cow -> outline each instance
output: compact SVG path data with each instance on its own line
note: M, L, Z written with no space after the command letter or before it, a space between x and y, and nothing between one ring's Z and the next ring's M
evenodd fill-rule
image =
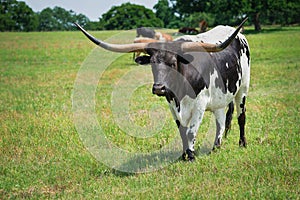
M152 29L144 27L140 27L136 29L137 36L135 37L139 37L141 36L143 37L155 39L155 31Z
M155 39L142 37L138 37L134 39L134 43L148 43L155 42L153 43L158 42L161 40ZM135 59L135 58L140 56L142 52L146 53L144 50L142 51L135 51L133 54L133 59Z
M134 43L142 43L159 42L166 42L173 41L173 39L171 35L164 33L159 32L155 32L155 37L153 40L152 38L138 37L134 39ZM134 59L139 56L140 56L141 52L134 52L133 57Z
M208 23L204 20L203 20L199 22L200 33L206 32L208 25Z
M173 39L171 35L165 33L157 32L155 34L155 39L160 41L165 42L173 41Z
M239 145L246 148L245 125L246 117L245 113L246 109L245 103L249 87L250 77L250 52L248 43L244 35L239 32L246 20L246 19L235 29L228 26L218 26L207 32L194 36L183 36L178 38L172 42L159 42L124 44L109 44L95 38L77 24L76 25L91 41L103 48L115 52L123 52L146 51L148 55L137 57L136 62L142 65L151 65L154 82L152 89L152 93L158 96L165 97L169 105L171 112L178 127L181 136L183 149L182 160L195 161L195 138L203 118L205 111L210 111L215 115L216 128L216 132L213 149L220 147L223 135L230 127L232 116L234 109L234 102L236 105L237 115L240 133ZM224 111L228 106L228 112Z
M180 31L177 32L184 34L189 34L194 35L199 33L199 31L194 28L186 27L184 27L178 30Z

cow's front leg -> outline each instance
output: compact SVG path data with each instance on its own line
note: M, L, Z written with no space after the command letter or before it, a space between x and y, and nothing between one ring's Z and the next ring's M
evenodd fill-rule
M188 127L186 131L187 145L188 147L184 154L185 158L185 160L192 161L196 160L195 159L195 145L196 137L198 130L203 118L204 112L205 111L201 111L193 113L193 115L191 119Z
M188 128L180 124L179 120L176 120L177 125L179 130L182 141L183 149L182 160L187 161L193 161L195 159L194 152L194 147L192 151L189 146L189 135L187 134L188 132Z
M188 148L188 142L186 133L187 131L187 127L185 127L182 125L181 124L179 120L176 120L176 123L179 130L182 141L183 149L182 159L185 160L186 160L186 152Z
M213 112L216 120L216 135L214 145L214 149L217 148L219 148L221 145L223 135L225 128L225 124L226 118L225 109L218 109Z

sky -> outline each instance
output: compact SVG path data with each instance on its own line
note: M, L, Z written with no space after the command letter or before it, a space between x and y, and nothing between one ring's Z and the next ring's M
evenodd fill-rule
M76 14L80 14L80 13L85 15L92 21L98 21L99 17L103 14L107 12L112 6L116 6L129 2L133 4L143 5L147 8L152 9L155 4L156 4L158 0L20 0L18 1L23 1L36 12L41 11L45 8L49 7L53 9L56 5L57 6L61 7L67 10L71 10L75 11Z

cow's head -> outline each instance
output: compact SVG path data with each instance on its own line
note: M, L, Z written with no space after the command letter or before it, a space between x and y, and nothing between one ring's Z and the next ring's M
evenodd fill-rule
M152 71L154 82L152 89L153 94L160 96L166 96L170 95L175 88L178 88L178 83L182 83L183 79L182 78L182 70L180 67L182 63L187 64L192 61L192 57L188 55L184 55L181 49L183 42L170 42L166 43L162 42L158 42L154 43L149 43L145 49L145 52L149 55L137 57L135 60L135 62L141 65L146 65L150 64L152 68Z
M179 63L186 64L192 60L191 56L189 56L188 52L218 52L223 50L231 43L238 33L247 19L245 19L228 39L222 43L218 44L213 44L197 42L181 42L177 41L171 42L155 42L151 39L148 41L140 42L129 44L109 44L97 39L91 35L86 31L79 25L75 23L76 26L93 42L101 47L110 51L125 53L132 52L138 52L145 51L149 56L143 56L136 58L136 63L143 65L147 64L151 64L154 79L153 90L153 94L160 96L168 96L170 92L172 93L172 88L175 88L174 83L179 82L175 80L181 79L180 78L181 71Z

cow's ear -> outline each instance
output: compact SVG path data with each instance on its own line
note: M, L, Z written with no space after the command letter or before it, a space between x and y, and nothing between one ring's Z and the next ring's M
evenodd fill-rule
M192 62L193 62L194 58L192 55L188 54L182 54L184 55L179 55L178 57L178 61L184 64L188 64Z
M146 65L150 64L150 56L140 56L136 58L135 61L136 63L142 65Z

